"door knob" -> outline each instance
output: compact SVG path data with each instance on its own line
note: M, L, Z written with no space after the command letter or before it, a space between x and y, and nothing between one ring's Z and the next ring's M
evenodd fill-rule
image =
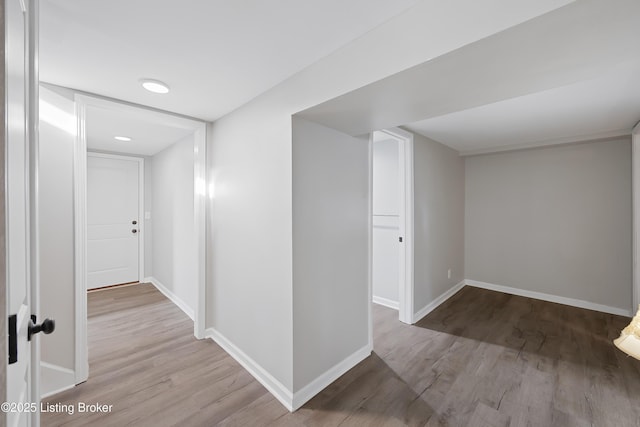
M46 319L40 324L35 324L35 316L32 316L29 322L28 331L28 340L30 341L32 335L41 332L45 334L51 334L55 329L55 320L50 319Z
M134 234L138 232L138 230L136 229L132 229L132 233L134 233Z

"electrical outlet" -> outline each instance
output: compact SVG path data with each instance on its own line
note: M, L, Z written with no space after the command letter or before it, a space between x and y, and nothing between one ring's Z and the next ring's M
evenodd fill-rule
M448 274L447 272L448 279L451 279L451 269L448 269Z

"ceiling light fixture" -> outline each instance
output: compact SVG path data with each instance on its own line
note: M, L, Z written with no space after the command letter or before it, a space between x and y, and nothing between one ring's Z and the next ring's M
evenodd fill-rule
M147 90L155 93L164 94L168 93L170 89L168 85L161 81L150 79L141 79L140 81L143 87Z
M119 141L127 142L133 140L129 137L125 136L116 136L113 138Z

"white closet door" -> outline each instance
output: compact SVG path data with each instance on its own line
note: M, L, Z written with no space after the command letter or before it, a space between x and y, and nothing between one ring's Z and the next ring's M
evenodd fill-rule
M374 302L396 308L399 304L400 262L400 224L399 209L400 205L399 152L399 142L394 139L388 139L374 142L373 147L373 250L372 277Z

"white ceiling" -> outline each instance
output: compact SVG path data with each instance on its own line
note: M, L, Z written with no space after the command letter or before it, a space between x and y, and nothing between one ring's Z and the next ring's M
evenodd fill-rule
M354 135L375 129L401 125L468 154L496 150L575 141L624 134L640 119L640 89L636 76L640 75L639 25L640 2L636 0L574 2L322 104L303 112L302 116ZM50 0L41 3L40 77L43 81L212 121L225 114L417 3L423 15L438 5L416 0L352 0L346 1L246 0L242 2L221 1L119 0ZM143 120L136 122L134 115L95 110L90 112L89 142L92 149L152 155L184 136L185 130ZM143 91L137 80L147 77L166 81L173 90L165 96ZM132 143L117 143L113 139L114 134L128 134L136 140ZM421 45L409 46L414 52Z
M407 128L451 147L464 154L471 154L527 146L537 146L627 135L640 119L640 61L605 73L598 78L481 106L409 124Z
M302 117L342 131L351 135L360 135L374 130L403 125L414 131L448 145L466 154L509 148L518 148L601 138L628 133L640 117L640 47L640 28L636 19L640 14L640 3L636 0L615 1L595 0L575 2L333 99L299 113Z
M118 110L89 106L86 115L87 146L89 150L95 150L147 156L152 156L194 132L193 130L170 125L165 123L162 115L156 115L144 110L135 111L131 110ZM130 142L115 141L114 136L126 136L132 138Z
M321 1L277 0L264 1L194 0L48 0L40 3L40 77L42 81L183 114L206 120L215 120L411 6L418 0L325 0ZM168 95L153 94L143 90L137 81L142 78L152 78L164 81L172 88Z

